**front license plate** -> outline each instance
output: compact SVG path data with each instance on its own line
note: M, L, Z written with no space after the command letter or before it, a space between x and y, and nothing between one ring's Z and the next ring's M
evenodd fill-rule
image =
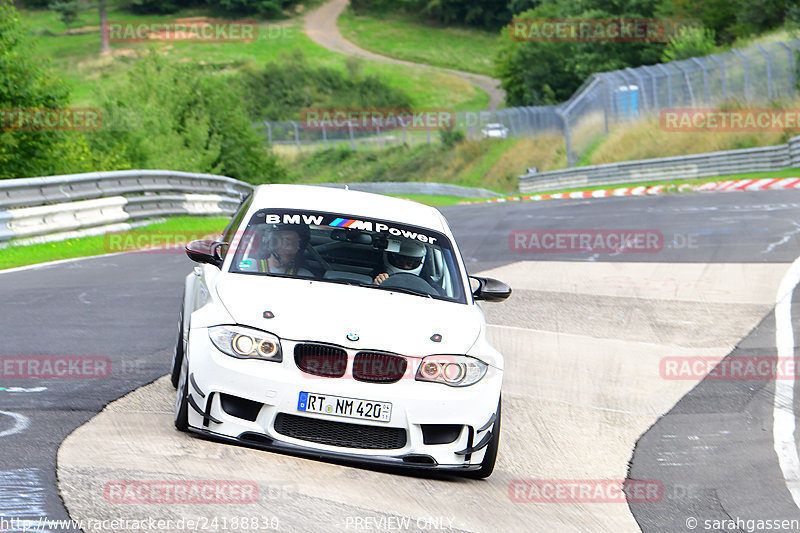
M336 416L385 422L390 422L392 404L388 402L381 402L319 394L318 393L300 392L298 403L298 411L312 412Z

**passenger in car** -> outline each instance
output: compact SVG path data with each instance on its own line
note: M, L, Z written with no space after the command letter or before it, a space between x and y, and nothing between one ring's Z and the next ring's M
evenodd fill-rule
M427 249L423 244L415 241L407 240L403 240L396 251L383 251L383 265L376 270L373 281L374 285L379 285L385 281L390 275L401 273L419 275L422 269L422 265L426 255Z
M302 252L308 244L310 232L308 226L301 224L281 224L268 227L263 240L265 250L262 258L257 261L258 272L312 277L314 275L309 270L301 266L302 258Z

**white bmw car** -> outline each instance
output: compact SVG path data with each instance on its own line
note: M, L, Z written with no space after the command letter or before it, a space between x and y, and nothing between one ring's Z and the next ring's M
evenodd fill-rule
M446 470L477 478L488 477L494 468L500 433L503 356L486 341L486 323L478 300L499 301L508 297L512 289L495 279L469 277L446 220L436 209L405 200L347 190L295 185L265 185L244 200L219 241L195 241L187 245L188 256L199 264L187 277L171 378L177 389L175 425L179 429L271 450L325 459L340 459L417 469Z

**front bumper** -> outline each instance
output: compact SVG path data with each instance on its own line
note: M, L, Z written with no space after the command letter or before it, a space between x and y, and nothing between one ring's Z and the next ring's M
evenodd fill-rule
M189 426L192 431L208 436L270 450L323 459L408 468L465 471L478 469L492 436L494 418L500 395L502 371L490 366L483 379L474 385L459 388L413 380L420 359L409 358L409 369L404 379L390 384L370 383L353 380L350 367L344 378L324 378L304 373L295 364L293 356L295 342L282 340L283 362L235 359L219 352L210 341L206 328L190 330L187 353L189 366ZM298 398L303 392L392 403L391 419L387 422L368 421L297 410ZM316 436L287 431L283 422L289 418ZM375 435L380 445L365 441L361 445L353 435ZM339 428L346 429L352 438L336 441ZM355 350L347 350L351 367ZM400 431L405 433L404 439L394 439ZM382 433L392 433L388 444ZM326 438L317 438L321 432Z

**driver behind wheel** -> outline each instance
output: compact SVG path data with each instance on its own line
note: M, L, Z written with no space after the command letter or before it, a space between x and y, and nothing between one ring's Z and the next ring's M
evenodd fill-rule
M311 277L312 273L302 266L302 252L309 242L310 234L308 226L304 225L279 224L266 227L261 236L261 247L264 255L256 262L257 270L263 273L271 273Z
M400 245L399 249L395 251L383 251L383 265L374 277L373 283L378 286L385 281L390 275L401 273L419 275L422 269L422 265L427 251L424 245L416 241L404 240Z

